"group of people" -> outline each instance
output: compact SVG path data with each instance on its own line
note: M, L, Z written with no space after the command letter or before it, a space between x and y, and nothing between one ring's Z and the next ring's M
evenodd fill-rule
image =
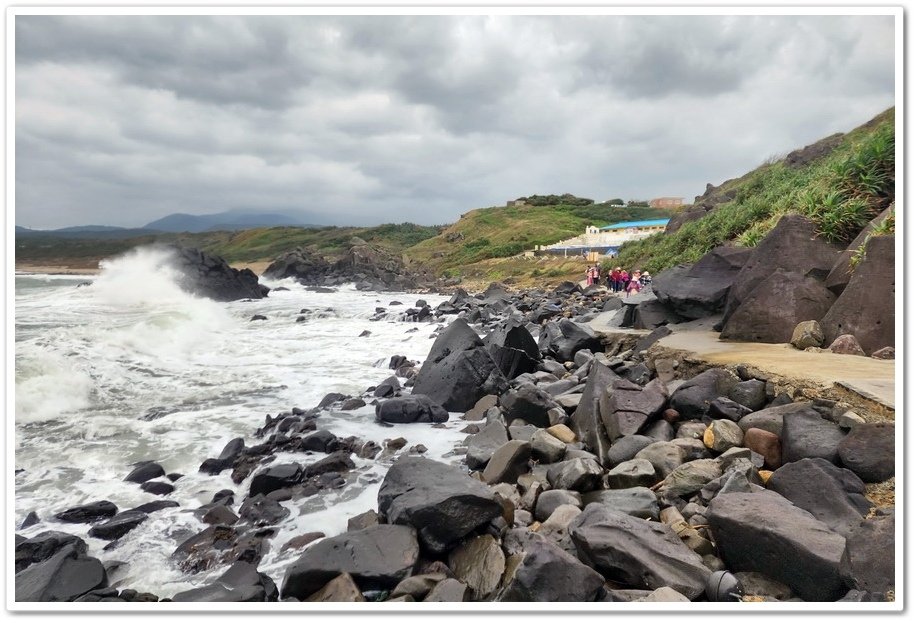
M651 284L652 278L648 271L633 270L631 273L619 266L606 273L605 278L607 288L613 292L625 292L628 297L632 291L639 292L642 288ZM599 265L597 264L587 267L586 274L586 279L587 285L597 285L601 283L601 271Z

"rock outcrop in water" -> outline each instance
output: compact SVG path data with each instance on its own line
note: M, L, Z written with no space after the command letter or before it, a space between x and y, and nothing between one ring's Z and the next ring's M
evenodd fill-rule
M190 293L219 301L231 301L243 299L259 299L267 296L269 288L258 283L258 276L249 269L239 270L231 267L221 258L193 248L172 246L167 248L173 252L173 266L179 274L178 285Z

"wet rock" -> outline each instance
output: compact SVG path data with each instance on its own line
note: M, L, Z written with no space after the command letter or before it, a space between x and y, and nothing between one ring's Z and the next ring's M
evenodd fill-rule
M448 421L448 411L427 396L419 393L387 400L376 405L376 416L377 420L390 423L435 423ZM415 386L414 391L418 391Z
M135 511L126 511L116 515L104 522L94 525L89 531L89 536L106 540L113 540L119 538L138 526L148 518L147 514Z
M757 571L785 584L806 601L832 601L840 598L847 591L840 572L840 563L846 540L809 514L776 493L765 491L757 493L727 493L716 496L710 503L707 515L714 540L728 569L735 571ZM794 561L790 566L784 563L788 560Z
M303 477L303 470L301 465L297 463L291 463L287 464L272 465L262 470L254 475L251 481L248 496L253 497L260 494L265 495L273 491L293 486L299 483Z
M523 551L509 564L505 588L499 596L497 601L506 602L522 601L529 602L583 602L594 601L604 582L604 578L600 574L544 538L532 539Z
M163 245L171 251L173 260L169 265L178 272L177 283L183 290L218 301L231 301L243 299L258 299L266 297L270 289L259 284L257 275L249 269L238 270L230 267L223 258L192 248L186 248L175 245Z
M666 586L672 588L692 600L703 594L709 573L700 556L689 549L669 527L663 524L645 521L611 509L605 505L591 504L569 525L569 532L582 560L587 564L602 573L607 579L628 587L652 590Z
M175 488L171 483L161 481L151 480L141 484L141 489L146 492L156 495L167 495L173 492Z
M380 517L389 523L409 525L415 527L424 546L435 552L444 552L467 534L502 514L502 507L489 487L467 475L459 468L420 457L404 457L395 462L387 473L378 493L378 510Z
M143 483L149 480L165 476L165 472L160 464L150 461L139 463L123 480L136 483Z
M483 341L491 357L507 379L512 379L524 373L534 372L541 357L536 341L522 323L514 319L509 319L490 332Z
M281 552L291 549L301 549L315 541L326 536L323 532L308 532L294 537L285 543L281 548Z
M266 574L258 573L256 566L248 562L238 561L233 564L216 582L186 591L179 592L172 597L173 602L269 602L277 601L278 595L277 589L274 583Z
M221 564L226 564L241 560L258 563L269 548L266 539L274 534L270 529L246 532L238 528L222 525L213 525L183 541L172 554L172 558L182 570L191 573L200 572Z
M804 459L784 465L773 472L767 483L767 488L781 495L798 507L807 511L836 533L846 536L857 527L872 505L864 496L865 490L864 483L851 471L838 467L821 458Z
M32 564L15 575L15 601L20 602L63 602L74 601L81 596L93 590L106 587L108 583L106 572L101 562L97 559L86 555L76 543L68 543L49 558Z
M305 467L304 474L305 478L310 478L333 472L344 472L354 468L355 465L349 455L349 451L337 451L320 460Z
M294 597L301 600L306 599L342 573L347 573L364 589L391 589L415 570L419 557L419 548L415 529L400 525L379 525L373 527L328 538L312 545L287 569L283 579L281 593L283 598Z
M40 523L40 519L34 511L30 511L23 520L20 526L20 531L37 524Z
M374 397L392 397L402 388L396 376L391 376L386 379L377 385L373 393Z
M290 510L282 506L279 502L260 494L257 494L246 499L242 504L239 511L239 516L241 520L255 526L261 527L277 525L290 515Z
M856 425L842 440L838 446L838 452L841 464L852 471L864 481L869 483L882 482L895 475L895 424L886 423L870 423Z
M224 525L231 526L237 522L239 518L233 511L226 506L218 505L207 510L202 519L203 522L211 525Z
M102 519L106 519L114 516L118 511L117 507L112 503L108 501L101 501L71 508L56 514L55 518L62 522L73 523L91 523Z
M74 551L79 554L85 554L88 549L87 544L79 537L66 533L55 531L44 531L35 536L16 543L15 548L15 572L18 573L32 564L44 561L49 559L68 546L73 546Z
M413 391L417 394L423 394L449 411L467 411L482 397L488 394L502 394L506 387L506 379L488 353L484 344L464 320L459 318L448 325L436 339L416 379Z

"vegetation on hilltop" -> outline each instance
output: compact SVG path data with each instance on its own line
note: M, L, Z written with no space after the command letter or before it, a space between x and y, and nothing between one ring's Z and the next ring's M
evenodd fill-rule
M654 273L678 264L696 262L714 247L729 244L752 247L757 245L784 214L793 213L805 215L815 222L821 235L836 243L849 243L865 225L893 201L895 184L895 158L894 109L891 108L866 124L843 136L837 147L826 156L802 166L793 166L785 160L767 163L738 179L727 182L721 190L733 194L733 199L716 207L700 219L686 223L674 233L656 235L623 245L618 256L618 264L649 270Z
M437 273L457 277L460 268L486 259L510 257L540 245L552 244L566 238L583 234L587 225L602 225L621 221L671 217L672 210L641 207L624 207L607 203L582 205L565 204L538 206L531 205L482 208L466 213L454 224L446 228L438 235L425 240L406 250L407 257L414 262L422 263Z

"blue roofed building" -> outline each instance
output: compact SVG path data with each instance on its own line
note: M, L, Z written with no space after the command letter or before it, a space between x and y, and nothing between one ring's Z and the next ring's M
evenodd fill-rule
M553 254L570 255L587 255L595 253L612 256L616 254L623 243L644 238L651 235L664 231L670 219L649 219L651 220L627 221L615 223L601 227L591 225L586 228L585 234L550 245L539 247L539 251Z

